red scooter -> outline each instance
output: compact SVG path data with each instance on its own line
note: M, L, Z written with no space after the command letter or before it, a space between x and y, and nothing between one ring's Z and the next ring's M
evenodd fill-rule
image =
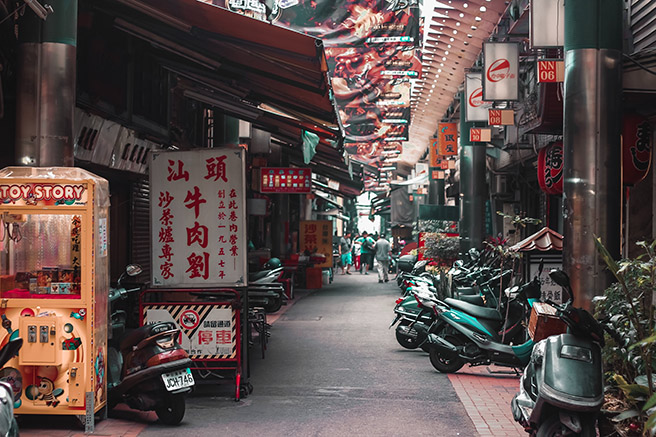
M108 347L108 395L109 407L113 408L119 403L125 403L131 408L143 411L155 411L160 421L168 425L178 425L185 415L185 396L193 390L194 380L190 368L192 361L178 343L179 329L172 323L167 322L147 325L125 333L127 315L125 311L114 308L117 301L124 299L132 292L137 292L141 289L126 290L121 284L125 276L136 276L143 270L137 265L129 265L119 279L117 288L110 289L109 298L111 314L111 326Z

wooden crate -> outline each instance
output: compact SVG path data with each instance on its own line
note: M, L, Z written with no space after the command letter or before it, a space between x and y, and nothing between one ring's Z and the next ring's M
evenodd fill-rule
M533 341L537 342L552 335L557 335L566 332L566 324L556 316L556 309L547 303L537 302L533 304L529 322L529 334Z

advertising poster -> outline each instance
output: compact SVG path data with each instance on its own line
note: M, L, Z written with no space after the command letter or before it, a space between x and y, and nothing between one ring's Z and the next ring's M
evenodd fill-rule
M325 256L326 260L323 264L315 265L315 267L332 267L333 260L332 257L332 221L328 220L317 220L313 221L300 221L300 251L312 254L321 254Z
M274 0L266 5L256 0L204 0L231 10L320 38L323 42L329 67L333 90L342 123L345 128L345 143L356 143L348 150L381 150L372 143L385 142L408 141L409 118L405 124L383 122L386 110L395 107L410 107L410 80L419 78L421 74L420 4L418 0L399 2L395 0L372 0L365 2L349 0Z
M172 151L153 152L150 165L152 270L152 286L157 287L228 287L245 285L247 276L246 254L247 250L246 230L245 180L244 150L235 148L214 148L189 151Z

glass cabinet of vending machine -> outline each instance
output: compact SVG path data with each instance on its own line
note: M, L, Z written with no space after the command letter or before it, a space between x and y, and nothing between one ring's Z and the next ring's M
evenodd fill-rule
M0 370L0 377L13 385L15 414L48 414L81 416L93 428L93 415L106 405L106 373L109 275L108 236L109 191L107 181L82 169L74 168L47 168L9 167L0 171L0 346L17 337L23 338L23 345L18 354Z

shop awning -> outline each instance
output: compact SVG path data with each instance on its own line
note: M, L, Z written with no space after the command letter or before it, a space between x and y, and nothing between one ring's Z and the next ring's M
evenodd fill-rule
M134 36L145 40L163 50L179 56L184 62L172 63L167 67L194 81L212 89L212 104L266 129L266 121L257 122L264 104L298 122L290 122L306 130L325 132L326 137L341 142L343 132L333 101L324 49L320 39L241 15L222 8L194 0L107 0L96 2L97 7L114 14L116 27Z
M553 250L558 251L562 251L563 243L563 236L550 228L544 227L539 231L510 247L510 250L515 251L520 251L524 252L537 250L540 251L549 251Z

